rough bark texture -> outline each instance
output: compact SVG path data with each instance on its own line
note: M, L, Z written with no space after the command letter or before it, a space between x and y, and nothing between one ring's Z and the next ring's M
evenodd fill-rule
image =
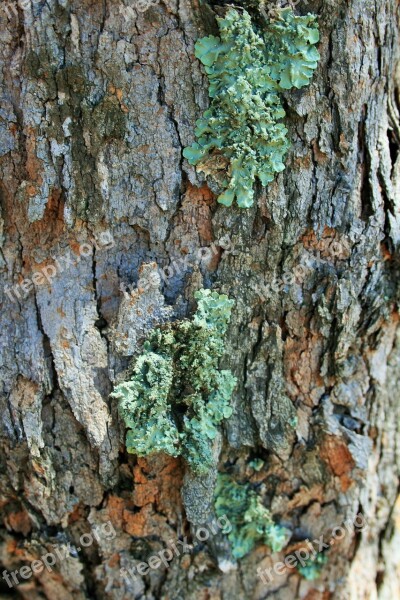
M224 598L399 599L399 489L400 367L399 289L400 255L400 158L399 91L396 87L398 16L395 0L336 0L308 2L307 9L319 14L321 61L310 88L285 95L291 149L285 170L267 190L258 189L258 204L247 210L218 206L209 185L182 157L182 148L193 141L195 121L208 104L206 76L194 55L194 42L202 35L216 32L213 7L188 0L165 0L141 13L125 0L48 0L18 7L10 1L1 3L1 228L0 268L2 272L0 365L2 374L1 567L11 571L68 542L77 546L80 534L110 520L118 535L111 541L102 539L10 590L3 580L1 598L9 594L30 599ZM161 455L142 460L124 452L124 430L109 394L146 331L157 322L192 314L194 290L213 286L236 300L223 363L238 377L233 414L222 430L218 469L253 483L276 520L294 531L289 547L275 556L264 544L235 564L224 536L218 535L194 551L132 582L120 576L120 568L133 566L209 517L215 472L205 481L186 474L184 462ZM350 532L332 547L320 580L308 582L292 568L265 585L255 573L294 550L301 539L330 535L331 530L361 511L370 524L359 536ZM138 281L142 264L154 262L170 269L159 290L143 293ZM47 268L50 281L35 281L26 294L14 286ZM208 260L198 260L200 247L216 245ZM264 461L261 471L253 471L247 463L256 456ZM229 247L217 241L229 235Z

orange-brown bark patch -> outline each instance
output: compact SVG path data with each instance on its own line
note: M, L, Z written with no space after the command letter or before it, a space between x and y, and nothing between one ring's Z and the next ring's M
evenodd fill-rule
M31 224L28 232L37 243L45 241L48 243L57 240L64 231L65 224L64 219L64 203L62 199L62 192L59 188L54 188L49 196L42 219ZM46 239L42 238L45 234Z
M212 205L214 200L214 196L206 184L198 188L188 183L188 185L182 206L182 218L197 229L201 242L211 242L213 238L211 219L212 216L210 208Z
M123 515L126 502L123 498L113 495L109 495L107 502L107 508L110 520L115 527L121 529L123 528Z
M350 254L349 246L344 237L336 229L325 226L321 236L319 238L314 230L310 230L301 237L301 241L305 248L310 251L320 252L321 259L342 260L348 258Z
M180 460L163 454L159 454L145 458L138 458L138 462L134 469L134 484L133 497L134 503L138 506L143 506L147 503L154 503L157 511L161 512L167 516L169 520L175 522L180 509L181 503L180 491L183 477L182 472L182 465Z
M26 153L27 151L26 170L30 181L37 183L39 186L42 184L43 180L41 175L42 165L41 161L37 158L36 151L36 139L35 130L31 127L26 128Z
M321 364L321 360L324 350L324 341L321 335L315 332L308 332L308 335L300 339L289 337L285 340L284 355L284 367L287 380L290 384L288 390L289 394L292 398L296 398L300 395L304 396L302 399L307 405L312 406L316 404L319 396L319 392L324 386L324 381L320 373Z
M10 526L15 532L21 533L25 536L27 536L31 529L31 522L28 514L25 510L21 510L21 511L9 513L7 519Z
M314 140L312 144L314 157L317 163L323 165L327 163L329 159L329 157L324 152L320 150L319 146L316 140Z
M351 476L351 472L355 465L354 460L345 442L336 436L329 435L324 438L321 447L320 456L329 467L334 474L340 479L341 487L343 492L347 491L353 482Z
M327 591L319 592L321 591L314 590L310 590L305 597L304 600L329 600L332 596L331 592Z

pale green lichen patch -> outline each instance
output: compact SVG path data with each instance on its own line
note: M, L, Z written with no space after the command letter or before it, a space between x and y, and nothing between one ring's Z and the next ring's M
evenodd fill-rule
M297 569L302 576L306 579L310 581L314 581L320 577L324 566L328 563L328 555L325 553L318 553L315 557L311 557L303 562L303 564L297 566Z
M295 16L291 9L278 9L265 30L258 30L245 10L241 11L231 8L224 18L217 17L221 37L211 36L199 39L195 46L195 55L203 64L209 79L210 106L197 122L195 133L198 140L191 147L185 148L183 154L198 170L202 170L202 161L210 155L223 154L230 162L224 186L226 190L218 197L218 202L229 207L235 199L240 207L250 207L253 203L253 185L257 177L265 187L274 178L274 174L285 169L283 160L288 149L287 130L281 120L286 115L278 93L293 88L300 88L308 84L316 67L319 56L315 46L319 38L315 15Z
M275 524L268 509L264 506L260 497L248 484L239 484L226 474L219 474L215 494L215 509L218 517L224 516L228 518L231 526L230 532L226 532L231 543L233 558L241 558L248 554L257 543L266 543L274 552L279 551L286 545L291 534L290 530L282 526Z
M182 455L196 474L205 474L212 467L212 443L217 433L219 423L231 415L230 400L236 381L230 371L218 369L218 363L224 351L223 338L229 322L233 301L226 296L207 290L201 290L195 294L199 306L192 320L184 320L171 323L153 330L144 345L143 352L135 361L131 378L117 386L111 396L119 400L120 413L127 427L126 444L128 452L143 456L163 451L172 456Z

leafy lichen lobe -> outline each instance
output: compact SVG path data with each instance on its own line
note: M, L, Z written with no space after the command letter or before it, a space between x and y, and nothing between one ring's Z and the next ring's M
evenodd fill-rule
M215 509L218 517L228 517L231 528L227 535L231 543L232 553L234 558L240 559L249 553L257 543L265 543L275 552L280 550L286 545L291 532L283 526L275 524L268 509L263 504L259 495L253 490L249 484L239 484L226 474L219 474L215 494Z
M236 381L230 370L219 370L218 364L224 350L223 337L227 328L233 303L228 297L209 290L201 290L195 294L199 306L192 320L178 321L153 330L144 345L142 354L136 359L131 379L118 385L112 395L119 400L119 409L127 427L126 444L128 452L143 456L163 451L172 456L183 455L194 472L202 475L212 467L212 442L217 433L220 422L231 415L230 400Z
M257 177L264 187L274 179L274 175L285 168L283 161L288 148L287 130L281 120L285 115L278 92L308 85L320 57L314 45L320 40L315 15L295 16L291 9L278 10L264 31L257 30L246 10L241 11L231 8L224 18L217 17L221 37L210 36L199 39L195 46L195 55L204 65L209 81L210 106L196 124L195 133L197 140L191 147L185 148L183 154L198 170L202 170L202 161L211 154L216 157L221 154L230 161L226 180L222 183L226 188L217 201L229 207L235 199L240 207L251 207L254 195L253 185Z

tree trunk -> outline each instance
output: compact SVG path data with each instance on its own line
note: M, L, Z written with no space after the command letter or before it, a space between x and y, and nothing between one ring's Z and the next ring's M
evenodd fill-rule
M126 0L21 0L19 6L8 0L0 5L2 43L1 164L1 368L2 372L1 567L9 573L18 569L18 584L1 579L1 598L181 599L400 599L399 504L400 353L399 302L400 245L400 152L399 88L395 86L398 55L398 9L395 0L313 0L295 9L318 13L321 61L309 88L283 94L291 146L284 171L266 188L257 188L257 201L250 209L220 206L207 180L182 158L182 149L193 142L195 121L209 104L207 77L193 50L198 37L218 33L213 6L197 2L166 0L137 8ZM184 460L159 454L142 459L127 453L116 401L108 396L148 332L161 321L191 317L195 308L193 293L201 287L222 291L235 301L222 363L239 379L233 398L233 415L225 422L216 446L218 469L253 487L276 521L291 529L292 537L281 553L260 543L242 560L233 560L226 536L219 530L203 543L142 575L124 576L120 569L132 569L174 540L194 540L194 529L213 516L212 499L215 474L204 480L189 473ZM286 567L272 577L264 574L310 539L335 539L319 577L309 581L296 568ZM64 558L24 579L19 569L57 548ZM161 288L143 292L143 279L158 266ZM369 526L348 528L340 537L331 531L360 514ZM106 535L108 523L116 535Z

